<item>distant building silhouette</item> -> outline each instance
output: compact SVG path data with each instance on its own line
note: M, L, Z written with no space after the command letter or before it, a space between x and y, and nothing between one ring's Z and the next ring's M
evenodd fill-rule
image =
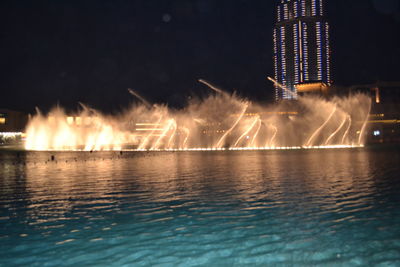
M0 146L6 144L12 144L21 142L22 138L22 132L25 128L28 120L28 116L24 113L7 109L0 109Z
M0 109L0 133L3 132L22 132L25 128L28 120L28 116L24 113L23 112L15 111L7 109Z
M276 22L273 33L274 47L274 60L275 80L294 93L288 92L277 86L276 87L275 96L276 100L289 99L295 99L297 94L297 85L312 83L319 83L325 85L330 85L331 81L329 33L329 25L324 16L324 0L277 0L276 13Z

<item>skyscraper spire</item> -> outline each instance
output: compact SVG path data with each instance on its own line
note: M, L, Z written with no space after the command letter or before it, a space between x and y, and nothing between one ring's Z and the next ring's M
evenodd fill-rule
M275 93L276 100L287 99L293 99L297 93L296 85L312 82L317 82L324 83L328 85L331 83L330 56L329 31L329 25L324 16L324 0L277 0L276 11L276 21L273 34L274 46L274 75L276 80L295 94L290 94L277 86Z

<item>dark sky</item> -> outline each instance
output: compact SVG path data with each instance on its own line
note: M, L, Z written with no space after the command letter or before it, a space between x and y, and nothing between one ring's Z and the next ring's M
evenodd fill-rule
M117 110L128 105L133 99L127 92L127 88L133 88L151 101L169 103L173 106L178 106L185 102L186 96L205 93L205 88L196 79L203 78L229 91L237 90L239 94L252 99L271 101L273 87L265 78L273 74L272 53L272 29L274 21L274 0L146 0L46 1L2 0L0 4L0 43L1 89L0 108L9 108L31 112L36 105L45 110L58 103L68 108L76 108L79 100L104 111ZM399 0L327 0L328 17L331 28L333 78L336 84L343 85L374 82L378 80L400 80L400 7Z

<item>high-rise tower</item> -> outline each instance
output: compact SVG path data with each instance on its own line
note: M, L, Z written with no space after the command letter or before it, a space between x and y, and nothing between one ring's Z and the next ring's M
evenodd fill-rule
M313 82L323 83L329 85L331 82L330 59L329 30L329 25L324 16L324 0L275 0L278 1L276 9L276 22L273 33L274 45L274 76L277 81L293 92L293 95L276 86L275 93L276 100L287 99L295 99L297 94L296 85Z

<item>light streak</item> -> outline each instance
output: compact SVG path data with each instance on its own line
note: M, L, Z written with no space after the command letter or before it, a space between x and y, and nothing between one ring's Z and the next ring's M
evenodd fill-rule
M259 117L256 117L252 124L248 127L248 128L237 140L233 146L234 147L236 147L241 140L242 139L251 131L258 121L259 119Z
M367 125L368 120L371 110L371 99L369 99L369 106L367 114L362 127L360 133L360 135L358 140L358 144L361 145L362 143L361 141L363 137L365 129Z
M159 144L164 137L165 137L167 133L171 128L174 122L173 118L172 120L171 118L167 123L166 128L165 126L164 130L161 135L157 140L153 146L152 146L150 150L159 149Z
M163 129L159 128L137 128L134 130L139 131L163 131Z
M254 135L250 144L252 146L254 146L254 143L260 131L262 124L260 117L258 117L258 123L259 121L258 127Z
M146 147L150 137L153 136L153 135L155 131L156 130L152 130L145 138L139 146L138 149L145 149L145 147ZM163 117L164 116L160 116L159 121L158 119L157 123L158 125L161 121Z
M342 138L341 143L343 144L345 139L349 132L352 124L352 120L350 116L351 115L348 115L348 119L349 123L347 128Z
M162 124L152 123L137 123L134 125L139 126L159 126Z
M170 137L168 141L167 147L170 148L171 148L171 143L173 139L174 138L176 133L177 127L176 121L174 119L173 123L172 128L173 126L173 132Z
M306 146L310 146L312 141L317 135L329 122L333 116L336 111L337 108L336 105L335 105L332 112L331 113L326 121L312 134L310 138L306 144Z
M274 131L274 133L271 138L270 141L269 141L267 146L271 147L272 145L273 147L273 143L276 137L278 132L278 128L275 126L271 124L270 127L272 127Z
M293 98L297 98L298 97L296 93L293 92L287 88L282 84L281 84L277 81L274 79L270 77L267 77L267 79L274 83L274 85L278 86L279 87L285 91L285 92L290 94Z
M188 128L184 127L183 128L184 132L185 130L186 135L185 139L184 139L182 147L185 148L186 148L186 145L190 134L190 130Z
M139 94L130 88L128 88L128 92L132 95L139 99L147 108L151 108L151 104L147 101Z
M244 115L248 107L248 103L245 103L243 110L240 115L238 119L235 122L230 129L226 131L217 143L216 146L218 148L220 148L222 143L225 139L227 135L231 133L232 131L237 125L240 122Z
M349 115L345 116L345 117L343 121L340 125L327 139L325 143L325 145L328 145L329 141L343 128L347 120L347 116Z
M203 84L204 84L210 88L211 89L218 93L220 93L220 94L228 96L229 94L214 86L208 82L202 79L199 79L198 81Z
M365 145L321 145L319 146L291 146L283 147L285 146L279 147L274 146L268 147L270 146L262 147L247 147L215 148L206 148L202 147L186 148L175 148L153 149L121 149L117 151L136 152L151 152L149 151L156 152L170 152L203 151L266 151L273 150L271 151L278 150L299 150L322 149L348 149L363 148ZM76 149L45 149L41 151L80 151L82 150ZM113 149L103 149L103 151L116 151Z

